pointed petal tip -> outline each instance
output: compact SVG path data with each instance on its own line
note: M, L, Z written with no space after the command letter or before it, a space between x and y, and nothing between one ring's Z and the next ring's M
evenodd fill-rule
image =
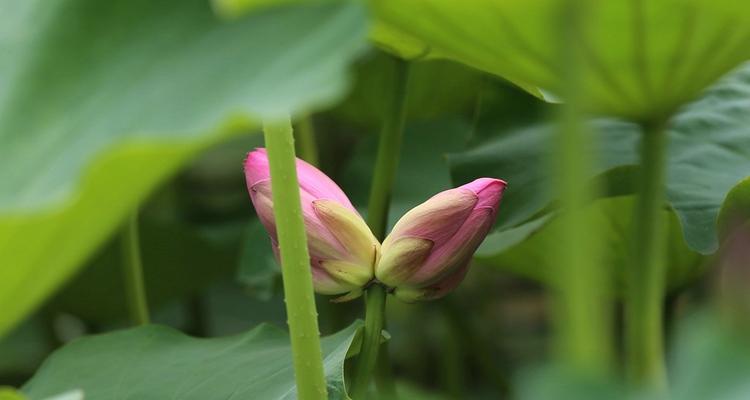
M494 178L482 177L460 187L468 189L479 195L484 191L488 189L492 189L501 193L507 188L507 182L501 179Z
M256 148L249 152L248 152L245 158L244 163L246 169L253 164L259 161L267 161L267 153L265 148Z
M248 153L244 161L244 171L248 188L253 186L260 181L270 178L270 169L267 154L265 148L256 148L256 149Z
M477 207L489 206L496 210L498 208L504 192L507 187L507 183L503 180L494 178L479 178L465 185L461 186L461 188L471 191L476 194L479 200L477 203Z

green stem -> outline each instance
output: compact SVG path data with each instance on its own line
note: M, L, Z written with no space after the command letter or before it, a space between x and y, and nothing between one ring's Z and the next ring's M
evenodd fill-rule
M628 374L633 383L660 388L666 388L666 375L663 350L663 328L662 323L665 277L664 242L665 224L663 211L665 176L666 152L668 138L664 123L643 124L641 151L641 165L637 200L634 213L635 220L633 262L629 269L625 298L626 350Z
M592 161L587 155L592 153L591 145L595 138L580 121L580 116L569 110L561 117L563 122L558 138L559 163L556 168L558 176L558 191L561 197L560 229L554 248L558 249L557 253L560 269L558 296L557 346L563 361L576 368L590 372L602 372L609 368L612 348L610 326L606 274L599 263L600 245L593 216L589 208L594 195L590 177Z
M406 98L409 70L409 65L405 61L394 59L396 74L391 100L388 105L379 139L378 149L376 159L368 206L367 222L376 237L382 240L386 231L390 199L398 165L406 115Z
M288 116L276 121L264 121L264 135L269 161L272 186L272 193L282 269L282 276L298 397L303 400L326 399L327 393L311 273L301 208L299 188L295 163L294 141L291 123Z
M149 314L144 283L143 271L141 258L138 225L138 214L136 210L130 216L121 234L122 268L123 266L124 283L131 322L134 325L143 325L149 323Z
M318 148L316 143L314 127L311 116L306 116L298 121L297 126L298 128L295 136L297 140L300 157L311 165L318 166L319 164L319 159Z
M381 241L385 238L392 188L396 175L399 160L407 109L407 92L409 73L409 62L393 58L395 77L394 78L390 101L387 106L379 141L368 205L367 223L375 236ZM380 345L380 353L377 358L376 382L382 396L389 398L396 398L396 390L391 376L388 343ZM368 304L365 316L366 320L375 317L370 315L372 311ZM379 317L382 321L381 331L385 326L385 315ZM385 314L385 298L382 309L379 313ZM367 291L373 290L374 285ZM368 329L366 324L365 331Z
M596 138L583 121L582 102L578 83L582 80L580 64L583 56L577 38L585 20L583 13L584 7L579 0L568 0L562 8L561 21L561 57L566 85L564 91L566 101L559 116L560 128L557 137L557 155L555 170L557 177L557 190L561 197L560 229L556 236L557 240L552 246L558 250L556 254L559 270L556 306L557 349L564 363L586 373L606 372L609 368L612 350L606 274L599 263L600 245L596 231L598 228L588 207L596 196L596 188L592 186L591 179L593 161L591 155L594 151Z
M378 356L375 374L375 383L381 398L393 400L397 398L397 394L394 382L392 378L391 366L392 364L390 359L389 346L387 341L381 344ZM387 330L387 321L384 316L383 329Z
M365 325L363 333L363 340L358 358L358 362L352 386L351 395L353 400L360 400L364 399L373 373L378 359L378 354L383 326L386 300L386 292L384 287L379 284L374 284L367 290L365 300L366 306L365 321Z

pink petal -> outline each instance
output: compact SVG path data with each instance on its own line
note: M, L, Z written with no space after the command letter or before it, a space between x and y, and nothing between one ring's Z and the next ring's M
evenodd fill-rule
M267 155L265 149L260 148L249 153L246 158L244 164L244 171L248 188L252 187L261 181L270 180L270 170Z
M346 293L358 289L360 289L339 281L332 277L321 265L321 260L316 258L311 258L310 262L312 278L315 291L318 293L329 295L336 295ZM271 238L272 249L278 264L280 267L282 265L280 259L280 250L275 240Z
M421 238L432 241L435 247L439 247L453 236L469 215L477 202L479 197L470 190L457 188L441 192L406 213L396 224L384 242L382 248L383 253L386 254L391 243L399 238L407 236Z
M273 203L271 195L271 190L270 179L258 181L252 186L249 186L250 197L259 219L265 228L272 240L276 241L277 239L275 220L273 210Z
M328 259L345 260L349 259L349 255L346 249L319 218L314 207L315 198L306 191L300 191L303 217L307 237L308 247L311 257L323 259Z
M442 279L453 272L457 268L467 263L476 250L489 232L494 220L494 209L487 207L483 207L474 210L458 230L455 235L441 246L434 248L431 254L423 264L408 280L407 285L418 286L431 284Z
M311 256L326 259L341 259L348 256L346 250L335 237L319 219L313 207L313 198L307 192L301 191L301 202L309 252ZM278 242L274 215L270 180L266 179L258 182L250 188L251 199L261 222L273 240Z
M503 180L491 178L479 178L470 183L459 187L470 190L478 196L478 201L475 207L477 208L484 207L490 207L497 211L501 199L504 191L508 184Z
M296 159L296 166L298 179L298 183L301 189L309 194L315 199L325 199L337 201L346 207L356 212L356 210L342 190L325 174L313 166L299 159ZM244 168L248 187L252 187L258 182L270 179L270 171L267 154L265 148L259 148L249 153L245 161Z
M425 287L411 287L407 286L398 288L393 292L395 296L405 302L410 302L434 300L443 297L455 289L464 279L469 269L469 261L458 268L440 281Z

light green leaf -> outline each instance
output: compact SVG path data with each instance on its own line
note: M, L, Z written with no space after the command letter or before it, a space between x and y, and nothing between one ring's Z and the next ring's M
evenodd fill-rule
M234 133L250 130L259 119L284 112L303 113L331 103L340 97L347 85L346 66L361 52L366 42L365 14L362 5L350 3L279 8L228 23L218 21L205 0L151 2L142 0L113 3L94 0L41 0L18 3L12 0L0 0L1 49L14 57L2 57L0 64L0 237L0 336L66 279L148 193L198 151Z
M26 400L27 398L21 393L12 388L8 387L0 387L0 400Z
M667 172L667 200L679 218L685 240L692 249L704 254L711 254L718 248L717 219L728 192L750 174L750 88L750 64L745 64L704 94L700 99L684 108L674 119L669 129L670 139ZM462 183L480 176L496 176L509 181L498 223L499 230L510 229L543 214L556 198L548 161L551 157L554 126L543 125L510 132L479 145L472 150L449 156L454 182ZM600 131L597 157L600 161L594 173L602 177L608 189L608 195L631 193L635 169L625 167L637 163L638 129L636 125L612 121L599 121L591 126Z
M376 20L372 27L370 36L377 45L392 54L409 61L416 61L429 58L438 58L438 55L427 44L415 37L404 32L391 25L385 23L381 20Z
M561 220L549 216L517 228L489 236L475 254L475 259L479 262L552 285L564 274L555 256L561 252L553 249L560 243L559 236L563 231L561 227ZM586 208L586 212L590 213L590 219L597 227L602 248L598 265L605 269L615 292L621 293L624 284L625 272L629 266L631 246L633 200L631 196L601 199ZM706 259L688 248L682 237L679 223L673 212L664 209L668 222L668 233L667 254L668 258L667 283L670 289L686 284L700 274L706 263ZM522 241L514 238L519 229L527 236ZM539 249L550 249L547 251L539 251ZM529 232L533 227L537 230ZM513 245L505 245L509 241Z
M243 16L253 12L256 12L270 8L289 5L300 4L320 4L337 2L341 2L346 0L210 0L214 8L219 15L228 18L235 18Z
M581 2L581 29L578 43L582 53L580 76L585 77L579 91L590 110L637 120L665 116L690 99L716 79L750 57L750 5L745 2L732 0L655 0L645 1L613 0L603 1L594 0ZM380 0L371 2L379 23L416 40L423 41L428 49L446 57L505 78L523 87L540 87L559 94L563 86L561 68L566 62L561 46L562 26L570 21L561 12L567 4L564 0L476 0L465 2L450 0ZM381 35L380 40L398 49L398 35Z
M372 24L370 36L378 45L402 58L410 60L415 60L429 56L435 57L435 52L430 50L425 43L379 20ZM212 0L214 7L220 15L229 18L234 18L268 8L291 4L312 4L346 0Z
M88 399L106 400L111 399L193 399L200 400L223 399L296 399L296 390L288 335L277 327L262 325L248 332L235 336L206 339L192 338L165 326L150 325L142 327L82 338L65 346L51 355L36 374L23 388L23 392L35 399L79 387ZM362 322L358 322L341 331L321 340L329 399L346 399L344 380L344 361Z

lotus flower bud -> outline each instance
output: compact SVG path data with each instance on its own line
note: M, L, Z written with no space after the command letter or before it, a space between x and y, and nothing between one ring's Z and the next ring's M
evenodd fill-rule
M488 233L495 219L506 183L499 179L481 178L463 186L441 192L408 212L398 221L382 245L381 258L375 270L376 279L392 289L396 296L406 301L426 300L441 297L456 287L465 277L471 257Z
M305 227L311 264L314 287L318 293L331 295L349 293L341 299L349 300L360 295L363 287L373 279L374 267L378 260L380 252L380 244L342 190L328 177L316 168L297 158L296 165ZM265 149L257 149L248 155L244 166L247 184L251 199L260 220L269 234L277 259L279 252L273 208L272 189L268 159Z

